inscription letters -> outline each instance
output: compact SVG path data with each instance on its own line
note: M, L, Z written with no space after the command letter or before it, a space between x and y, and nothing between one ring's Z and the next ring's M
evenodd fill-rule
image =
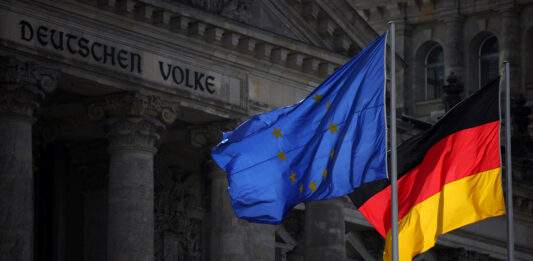
M213 88L215 84L214 83L215 77L208 75L206 76L203 72L194 71L188 68L184 68L184 69L177 65L174 65L160 61L159 60L159 65L161 76L167 82L170 78L175 85L182 86L203 92L206 91L212 94L216 91Z
M118 49L112 46L95 41L91 41L86 38L61 31L49 28L45 26L41 25L35 28L32 24L24 20L19 23L20 27L21 39L29 42L36 38L38 43L43 47L51 46L53 48L60 51L67 51L71 54L80 56L84 58L91 57L94 61L115 66L118 60L119 66L123 69L140 74L142 73L141 64L141 56L137 53L127 51L122 49Z
M94 62L116 67L117 69L143 76L143 58L140 53L134 52L99 41L84 37L80 34L76 34L63 31L43 25L32 24L26 20L19 20L20 38L23 42L27 42L39 45L44 48L49 48L85 59L89 59ZM199 71L180 65L173 64L166 62L158 61L159 65L160 75L163 81L168 82L177 87L186 88L198 92L210 94L215 94L216 90L216 77L206 72ZM148 59L150 62L155 60Z

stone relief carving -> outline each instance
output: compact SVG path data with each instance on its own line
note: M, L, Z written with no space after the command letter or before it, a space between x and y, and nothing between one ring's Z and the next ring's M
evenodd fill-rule
M156 169L155 182L155 216L156 238L156 260L201 260L203 244L202 230L203 218L202 200L194 190L198 190L198 181L194 179L198 176L177 166L166 166L164 162L158 161L162 165Z

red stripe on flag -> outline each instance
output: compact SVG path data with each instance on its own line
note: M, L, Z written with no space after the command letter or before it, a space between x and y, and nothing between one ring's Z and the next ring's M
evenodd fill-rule
M438 142L430 148L421 163L409 171L398 180L398 195L399 219L403 218L413 206L441 191L442 187L446 184L468 176L492 169L500 167L499 131L500 121L495 121L475 127L459 131L448 136ZM373 196L362 205L359 210L384 238L391 225L390 218L390 186Z

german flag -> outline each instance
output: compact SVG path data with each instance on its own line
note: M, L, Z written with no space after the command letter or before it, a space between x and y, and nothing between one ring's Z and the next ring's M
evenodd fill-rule
M423 252L434 246L438 236L462 226L494 216L503 215L505 211L500 173L501 167L499 137L499 81L497 80L477 92L457 105L430 129L404 142L398 148L398 183L399 261L410 260L417 254ZM391 260L391 189L389 180L380 180L365 185L352 193L350 197L359 210L386 240L383 260Z

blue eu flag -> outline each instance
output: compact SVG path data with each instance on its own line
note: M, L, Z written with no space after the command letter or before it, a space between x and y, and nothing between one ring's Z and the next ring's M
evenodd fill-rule
M296 205L305 201L330 199L348 194L363 184L387 177L386 172L386 131L384 97L384 58L385 36L382 36L341 67L306 98L297 104L254 116L232 131L224 133L222 141L212 150L212 156L215 161L227 174L229 185L228 189L235 213L239 217L253 222L275 224L280 223L288 212Z

